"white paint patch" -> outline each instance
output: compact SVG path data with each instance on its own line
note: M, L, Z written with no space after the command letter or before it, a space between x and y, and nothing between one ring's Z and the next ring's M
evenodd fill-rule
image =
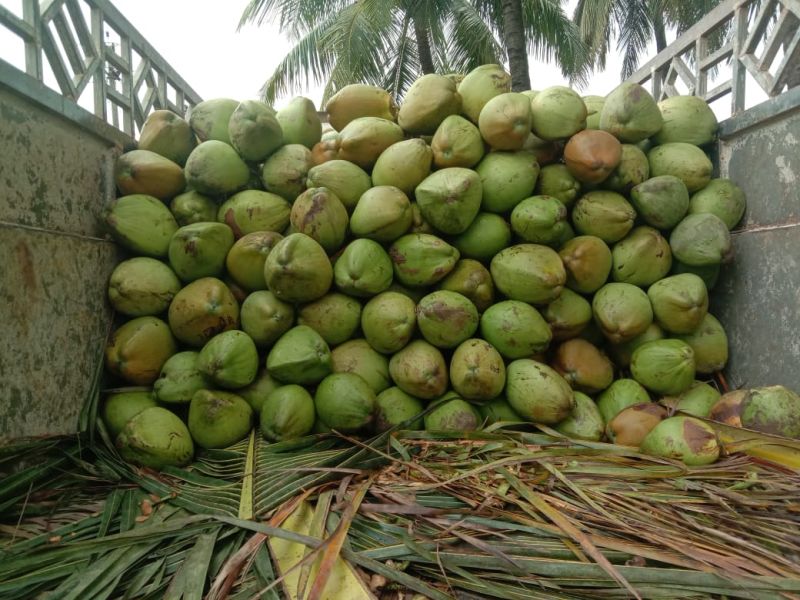
M793 146L798 144L798 140L797 139L791 132L786 132L784 140L786 145L789 145Z
M778 155L775 159L775 163L778 168L778 174L779 178L783 184L791 185L795 183L797 178L786 158L784 155Z

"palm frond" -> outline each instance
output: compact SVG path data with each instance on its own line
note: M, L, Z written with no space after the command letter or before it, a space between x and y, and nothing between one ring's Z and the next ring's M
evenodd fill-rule
M625 0L619 4L615 13L615 18L619 24L618 47L623 53L623 62L621 76L623 80L631 76L637 69L641 56L643 56L652 37L653 23L651 15L644 4L639 0Z
M466 0L453 0L452 5L452 15L447 27L450 34L450 41L447 47L447 53L450 69L455 72L465 73L483 64L499 63L505 61L505 50L499 42L481 11L482 7Z

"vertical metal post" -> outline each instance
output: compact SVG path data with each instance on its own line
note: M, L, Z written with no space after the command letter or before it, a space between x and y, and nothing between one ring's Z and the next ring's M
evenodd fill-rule
M26 72L31 76L41 81L43 79L42 62L42 54L41 31L42 24L40 16L39 0L23 0L23 20L32 26L34 39L25 41L25 54Z
M744 110L745 106L746 78L746 69L741 60L741 56L745 49L744 48L747 36L747 3L742 3L736 6L733 22L733 46L731 87L732 91L731 96L731 114L734 115Z
M92 87L93 85L93 94L94 114L105 121L108 121L108 109L106 105L106 100L107 80L106 82L108 64L106 57L106 50L104 40L104 16L102 11L99 7L91 6L91 28L92 40L95 47L95 51L99 59L99 64L93 76Z

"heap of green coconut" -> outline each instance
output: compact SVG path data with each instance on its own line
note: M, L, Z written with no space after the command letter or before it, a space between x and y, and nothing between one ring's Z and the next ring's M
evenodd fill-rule
M731 233L745 213L745 195L732 180L715 178L706 152L716 137L717 119L702 98L674 97L658 103L639 85L625 82L606 97L583 97L566 87L511 93L509 75L498 65L484 65L463 76L424 75L411 86L399 107L386 91L360 83L342 88L327 102L325 126L312 102L299 96L277 111L262 102L215 99L198 103L185 117L158 110L143 125L138 148L120 156L115 177L120 196L105 209L109 231L129 255L112 273L107 297L121 319L105 350L111 393L103 406L104 425L125 458L153 468L188 464L196 448L224 448L244 438L255 424L267 440L278 441L329 431L364 436L393 427L465 432L496 424L540 424L575 439L606 440L693 465L716 461L721 448L708 418L789 437L800 437L800 397L781 385L720 395L714 377L728 362L728 342L722 325L709 310L709 293L732 254Z

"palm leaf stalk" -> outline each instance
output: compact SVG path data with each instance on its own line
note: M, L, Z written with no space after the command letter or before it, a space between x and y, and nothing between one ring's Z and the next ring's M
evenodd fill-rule
M799 471L737 453L712 466L689 469L678 463L640 455L631 449L602 443L574 442L543 433L510 432L501 429L462 436L399 431L364 442L333 436L314 436L291 442L267 444L256 435L228 449L202 452L191 467L158 473L124 464L112 449L70 438L43 440L2 452L0 469L9 472L0 485L0 496L5 506L0 527L0 598L30 598L47 591L64 598L202 598L212 589L214 598L276 598L284 583L275 567L272 541L283 538L304 547L303 588L318 595L325 582L310 572L310 564L325 565L326 574L338 558L380 578L375 591L414 590L431 598L466 597L541 598L784 598L800 595L800 506L795 495L800 483ZM302 534L285 527L285 519L302 504L316 501L314 524ZM20 460L31 466L13 471Z

